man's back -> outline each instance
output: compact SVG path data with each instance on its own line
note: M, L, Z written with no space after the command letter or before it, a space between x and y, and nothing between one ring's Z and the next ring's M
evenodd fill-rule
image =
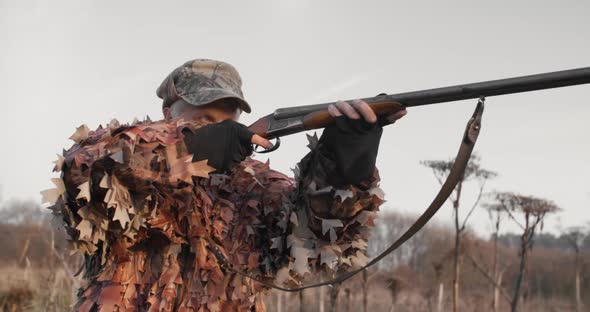
M318 142L312 142L312 152L301 161L297 181L270 169L268 165L251 159L242 162L228 174L207 174L213 170L205 161L193 162L183 139L186 133L198 129L200 123L172 120L103 129L90 133L88 138L83 130L77 138L77 142L65 155L65 161L60 166L66 192L52 209L62 213L69 233L76 248L86 254L86 278L89 284L83 290L76 308L82 311L99 310L202 311L264 310L259 294L265 288L255 281L226 271L220 264L227 259L234 267L275 283L296 285L311 272L324 271L330 274L367 261L363 251L374 212L382 202L376 174L362 186L350 186L342 190L336 190L326 184L326 167L330 167L329 161L316 151Z

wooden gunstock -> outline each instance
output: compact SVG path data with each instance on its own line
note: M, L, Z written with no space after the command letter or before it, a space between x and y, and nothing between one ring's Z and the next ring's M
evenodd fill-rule
M259 135L265 138L267 138L269 128L270 128L271 121L273 118L273 114L270 114L259 119L248 127L248 129L254 133Z
M309 130L323 128L327 126L332 122L333 118L329 113L328 110L322 110L308 114L303 117L303 123L305 130ZM404 106L399 103L390 101L383 101L381 102L376 102L368 103L378 117L392 114L405 108Z

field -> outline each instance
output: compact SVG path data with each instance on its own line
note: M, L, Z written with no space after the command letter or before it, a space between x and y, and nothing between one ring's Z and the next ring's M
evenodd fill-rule
M269 291L264 299L268 310L281 312L296 311L415 311L452 311L453 262L449 252L453 250L453 231L447 226L431 224L394 254L388 257L364 276L360 274L336 287L305 290L303 294ZM79 276L73 276L83 263L80 255L70 255L64 235L55 224L51 225L48 219L4 217L11 222L0 224L0 233L3 237L0 241L0 303L1 311L68 311L75 298L77 286L83 283ZM542 234L537 237L535 246L530 254L526 276L518 311L576 311L575 282L575 254L563 238L548 234ZM460 294L458 307L459 311L492 311L493 287L486 275L491 273L492 264L493 238L481 238L468 231L464 235L464 246L461 253ZM518 271L519 258L518 235L506 234L499 237L498 257L502 274L501 290L496 311L509 311ZM396 214L382 214L369 245L369 254L373 255L385 245L387 234L403 229L414 217ZM590 257L587 239L582 245L580 257L581 308L590 306L589 297L584 295L590 293Z

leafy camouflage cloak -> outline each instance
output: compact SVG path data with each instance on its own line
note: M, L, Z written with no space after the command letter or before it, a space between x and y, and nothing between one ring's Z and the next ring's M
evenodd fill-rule
M328 276L367 263L366 251L368 234L379 206L383 201L383 193L379 187L377 169L372 178L359 185L337 190L326 183L328 174L334 170L335 163L318 151L318 137L309 137L311 150L295 170L295 179L270 169L268 164L248 158L235 168L230 175L210 174L214 170L203 161L193 162L183 140L183 130L193 131L202 126L195 121L176 120L155 122L147 121L121 126L115 121L92 132L83 124L71 137L76 143L57 160L54 171L61 172L61 177L52 179L57 188L43 191L44 201L55 204L49 208L61 216L74 248L85 256L85 284L79 291L79 299L73 309L82 311L265 311L261 295L267 288L248 278L224 271L211 250L216 247L234 267L280 285L300 285L307 277L322 272Z

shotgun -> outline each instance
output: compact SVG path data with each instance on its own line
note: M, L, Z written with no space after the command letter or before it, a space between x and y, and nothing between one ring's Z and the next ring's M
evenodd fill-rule
M291 292L322 286L339 284L371 266L393 252L424 227L442 206L464 176L465 171L481 128L481 122L485 97L569 86L590 83L590 67L504 79L447 87L389 95L385 94L363 99L375 112L379 116L393 113L403 108L431 104L476 98L480 99L472 116L468 122L463 135L458 153L448 175L441 188L428 207L414 223L386 249L364 265L359 268L341 274L332 279L313 284L289 288L269 282L251 274L235 268L230 264L226 266L230 271L252 279L268 287ZM280 137L304 131L326 127L333 121L327 109L329 105L333 103L311 105L283 108L278 109L273 113L259 119L248 128L252 131L268 139L276 138L277 142L270 150L256 151L262 153L276 150L280 144ZM220 263L225 259L223 255L218 255Z
M377 116L388 115L404 108L439 103L501 95L577 85L590 83L590 67L582 68L510 78L460 85L425 90L394 94L381 94L377 96L363 99L373 109ZM261 152L270 152L276 150L280 145L280 137L308 130L323 128L329 125L333 121L326 107L334 103L328 103L281 108L270 114L261 118L248 127L251 131L268 139L278 139L273 148Z

